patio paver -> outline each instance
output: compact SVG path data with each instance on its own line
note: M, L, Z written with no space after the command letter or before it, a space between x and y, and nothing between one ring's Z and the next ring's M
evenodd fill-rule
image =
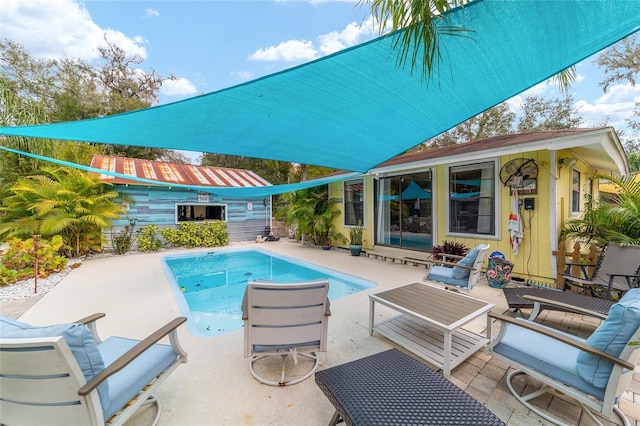
M184 326L180 332L180 341L189 354L189 362L177 370L159 390L158 395L164 405L160 425L325 425L333 413L333 407L311 379L291 387L275 388L259 384L249 373L248 362L242 355L242 330L211 338L193 337ZM136 338L144 336L165 320L182 314L162 270L161 253L111 257L86 261L45 296L1 302L0 309L3 315L37 324L65 322L96 312L107 312L107 317L98 325L102 336L117 334ZM370 258L350 256L343 252L322 250L283 241L265 244L263 248L302 259L377 282L379 287L332 302L332 316L329 323L329 350L321 356L320 370L395 347L390 341L379 336L368 336L368 293L423 279L424 268L392 263ZM509 425L545 425L549 424L517 402L507 389L505 378L509 366L480 351L452 371L451 381L477 399ZM587 336L598 324L591 319L579 315L543 310L539 320ZM619 405L635 426L640 426L640 366L634 371L634 380ZM590 419L575 419L576 408L558 396L545 401L554 412L560 414L571 425L592 425ZM502 312L508 308L501 291L481 282L471 296L496 303L495 311ZM148 424L152 410L143 410L126 424L131 426ZM484 332L485 320L475 323L478 332ZM605 425L615 425L603 419Z

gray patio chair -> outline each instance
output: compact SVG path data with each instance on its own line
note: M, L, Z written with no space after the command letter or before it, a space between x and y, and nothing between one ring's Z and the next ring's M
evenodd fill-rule
M0 317L0 386L1 390L0 407L0 424L17 425L121 425L132 416L141 405L153 403L157 406L154 425L158 422L161 412L159 400L152 394L157 388L180 364L187 362L187 355L177 342L177 329L187 318L178 317L141 341L112 336L103 341L98 337L95 322L105 314L95 314L76 323L39 327ZM171 344L156 343L168 335Z
M626 426L630 422L617 406L618 399L630 384L634 369L640 358L640 289L632 289L626 293L620 301L612 306L606 319L586 340L525 319L490 313L489 317L500 322L500 332L490 345L490 353L516 368L507 375L507 384L514 397L529 409L552 423L560 425L565 423L553 417L539 406L528 402L554 389L576 401L581 409L597 424L602 425L589 408L611 420L615 411ZM522 396L514 387L513 378L520 375L526 375L542 383L541 388ZM531 389L527 384L524 389Z
M635 245L623 246L609 244L604 247L597 260L593 274L588 277L587 267L591 265L568 263L566 273L561 275L565 280L564 290L569 289L592 293L597 296L602 296L609 300L612 290L623 292L640 285L640 246ZM569 274L570 269L576 266L580 267L584 277L577 277Z
M433 281L463 289L466 293L470 293L477 283L482 273L482 268L490 246L486 244L481 244L470 251L467 255L460 259L455 263L450 261L430 259L425 259L424 262L434 264L424 278L425 281ZM452 257L449 254L444 256Z
M249 369L253 377L262 383L275 386L284 386L299 383L312 375L319 364L318 352L326 352L329 309L328 293L329 283L325 278L317 280L294 283L252 282L248 284L242 306L244 325L244 357L250 357ZM282 359L279 378L274 380L267 378L257 372L254 366L256 361L279 355ZM286 360L288 356L292 357L295 365L299 356L313 360L313 366L302 374L298 374L291 378L286 377Z

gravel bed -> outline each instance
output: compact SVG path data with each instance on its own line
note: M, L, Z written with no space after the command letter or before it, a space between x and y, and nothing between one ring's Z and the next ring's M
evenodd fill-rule
M34 278L17 281L16 283L5 286L0 286L0 301L14 300L37 296L43 296L49 291L74 269L80 266L83 261L90 259L113 256L112 252L105 252L101 253L94 253L84 258L74 258L68 259L67 267L63 270L59 272L50 274L47 278L38 277L37 294L35 291L35 282Z
M114 256L113 252L95 253L91 254L85 258L79 258L69 259L67 267L63 271L56 273L52 273L48 278L38 278L38 284L37 293L34 292L35 283L33 278L26 280L22 280L7 286L0 286L0 301L21 299L36 296L42 296L52 289L57 284L72 270L80 266L83 261L97 258ZM135 250L133 250L119 256L131 256L141 253ZM162 248L157 252L163 252L169 250L180 250L180 248L174 248L170 249ZM228 245L241 245L246 244L246 242L233 242Z
M34 278L19 281L14 284L0 287L0 300L14 300L31 297L36 295L41 296L45 294L49 291L67 275L74 267L71 267L82 262L79 260L75 259L69 261L68 265L63 271L56 273L52 273L49 277L43 278L38 278L37 287L37 293L34 292L35 286L35 282Z

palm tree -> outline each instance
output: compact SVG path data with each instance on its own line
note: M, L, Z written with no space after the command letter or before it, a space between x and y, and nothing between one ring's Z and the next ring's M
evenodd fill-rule
M414 71L419 64L421 64L421 78L426 81L430 76L436 63L440 58L440 43L442 36L448 35L461 36L467 36L472 30L444 25L437 25L441 15L450 10L467 4L472 0L360 0L361 5L370 4L372 16L378 22L380 35L389 30L393 32L403 29L405 30L394 35L393 49L399 49L398 67L403 67L410 59L410 70ZM554 79L565 94L577 75L574 67L570 67L555 76Z
M332 202L328 198L328 194L327 185L300 190L283 194L284 207L277 214L276 216L284 218L285 222L296 229L299 234L304 238L309 238L310 242L316 245L323 245L328 241L335 239L339 240L342 235L334 232L333 220L340 214L337 210L332 208Z
M593 241L601 245L611 242L618 244L640 244L640 181L635 180L633 176L626 176L618 178L604 175L595 175L594 178L606 180L614 184L619 192L610 202L602 200L598 203L592 202L588 203L583 218L570 220L565 223L560 236L561 240L571 238L589 243Z
M40 175L21 178L7 190L7 194L0 209L0 239L5 240L12 237L27 238L37 233L45 238L61 234L64 243L62 251L64 255L79 256L93 250L100 251L102 239L101 228L111 227L111 222L118 219L126 212L121 205L113 202L120 196L117 192L109 189L109 185L101 182L97 177L75 169L64 168L44 167Z

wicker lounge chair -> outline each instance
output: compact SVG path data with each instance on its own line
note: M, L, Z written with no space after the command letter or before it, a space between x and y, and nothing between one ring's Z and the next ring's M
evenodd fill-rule
M602 425L589 408L609 419L613 418L614 411L628 426L628 420L617 406L618 399L628 386L632 378L632 372L640 359L640 345L630 343L640 341L640 289L632 289L620 301L612 306L606 319L586 340L567 334L528 320L490 313L489 317L499 321L501 326L499 334L491 343L490 350L493 355L512 365L516 369L507 375L507 384L514 397L525 406L545 419L559 425L564 423L529 402L553 389L575 400L583 411L597 424ZM525 395L518 394L512 383L513 378L520 375L529 376L541 382L541 388Z
M243 302L244 336L244 358L250 357L250 372L256 380L269 385L280 386L296 384L311 376L319 364L318 352L326 351L329 308L328 294L329 284L327 279L295 283L252 282L248 284ZM278 379L270 379L257 372L254 365L257 361L274 356L282 357L281 371ZM285 363L287 356L292 356L296 365L298 356L313 360L313 366L302 374L292 378L286 378Z
M609 299L613 290L624 292L632 288L640 286L640 245L618 246L609 243L602 251L595 265L576 264L568 263L566 272L562 277L566 279L564 289L572 289L589 293ZM572 267L579 267L582 272L582 277L573 276L568 273ZM593 274L588 277L587 266L595 266Z
M448 286L453 286L463 290L467 293L470 293L477 283L481 275L486 256L490 245L482 244L473 249L465 256L455 263L449 261L430 259L425 259L424 262L434 264L423 280L427 281L442 283Z
M105 314L95 314L76 323L42 327L32 326L0 316L0 381L2 393L0 400L0 424L15 425L102 425L107 423L121 426L142 404L155 403L157 407L154 425L158 422L161 413L159 401L151 394L180 364L187 362L187 356L177 341L177 328L187 320L180 316L141 341L112 336L103 341L98 337L95 322ZM171 345L156 343L168 335Z
M509 307L514 310L531 309L528 320L535 320L539 313L544 309L578 313L596 317L602 319L606 318L610 309L614 302L607 300L590 296L578 294L573 292L531 287L508 287L503 289L503 293Z

